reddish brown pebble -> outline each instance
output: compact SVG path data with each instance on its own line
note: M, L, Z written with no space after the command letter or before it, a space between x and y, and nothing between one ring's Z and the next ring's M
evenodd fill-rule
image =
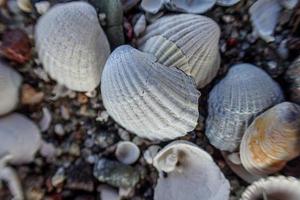
M2 40L3 42L0 49L1 50L1 54L8 59L14 61L18 63L23 64L27 62L31 59L31 43L29 38L25 32L20 29L11 29L13 30L8 30L4 32Z
M37 92L33 87L28 84L24 84L22 87L22 94L21 101L23 105L34 105L39 103L42 102L42 101L44 97L44 93L42 92Z
M80 104L84 104L88 103L88 99L89 100L87 96L82 93L80 93L77 95L77 99Z

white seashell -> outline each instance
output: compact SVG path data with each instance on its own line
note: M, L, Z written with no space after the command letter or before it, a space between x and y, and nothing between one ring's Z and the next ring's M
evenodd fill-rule
M269 177L265 179L260 179L259 181L255 182L245 190L240 200L256 200L260 199L277 200L299 200L300 196L300 181L293 177L289 177L280 176L276 177Z
M142 8L146 11L150 13L155 14L160 10L162 9L164 2L163 4L163 0L142 0L141 5Z
M33 9L32 4L30 0L17 0L17 5L20 10L24 12L29 13L33 11Z
M126 141L122 141L117 144L117 147L115 153L116 158L121 162L125 164L131 164L135 163L138 159L140 155L140 150L138 146L132 142Z
M220 64L220 56L218 48L220 33L220 28L214 21L207 17L203 16L188 14L181 14L179 15L166 16L159 19L147 27L145 35L139 40L140 49L146 52L154 54L157 58L158 62L166 66L177 67L195 79L197 86L201 88L208 84L217 74Z
M300 0L278 0L281 5L285 8L288 9L292 9L296 7L299 1Z
M134 27L134 32L137 37L145 31L146 27L146 20L145 15L141 15L137 21Z
M166 67L156 62L154 56L139 51L129 46L125 45L116 49L110 56L106 64L102 75L101 88L103 103L107 111L111 117L125 128L141 137L160 140L171 139L185 135L188 132L193 130L196 126L199 115L198 108L198 99L200 96L200 92L196 90L194 82L191 78L178 69L171 67Z
M212 90L209 95L208 106L208 117L206 121L206 135L209 139L211 144L215 146L216 148L227 151L235 151L239 145L245 130L250 124L255 116L259 115L262 112L270 107L283 101L284 98L281 90L278 84L262 70L250 64L239 64L232 67L231 68L225 78L218 83Z
M42 112L43 110L43 116L39 123L40 128L43 133L45 131L49 128L52 121L52 117L51 113L48 108L44 107L43 106Z
M212 8L216 2L216 0L200 0L202 1L196 0L163 0L165 5L167 9L173 11L177 11L189 13L193 13L200 14L205 12Z
M50 9L47 13L40 18L37 24L35 32L35 37L36 45L39 57L45 69L50 75L54 79L59 83L64 85L70 89L80 91L92 91L99 83L102 70L110 51L108 41L102 29L99 24L96 11L92 6L84 2L70 2L72 3L59 4Z
M49 10L50 6L50 2L48 1L43 1L39 2L36 2L34 5L38 13L42 15L44 14Z
M259 35L259 36L267 42L271 42L275 39L272 35L277 24L281 9L282 9L278 1L276 0L258 0L250 7L249 11L252 24L255 30Z
M5 64L1 62L0 63L0 115L3 115L8 113L16 108L19 101L20 89L22 81L22 77L19 75L20 74Z
M152 164L153 162L153 160L155 156L159 151L161 148L160 146L156 145L152 145L144 152L143 156L146 161L148 164Z
M217 0L217 4L221 6L231 6L238 3L239 2L241 1L239 0Z
M40 147L42 142L40 132L37 126L30 120L26 117L18 113L14 113L7 116L0 118L0 139L1 137L0 146L0 155L5 155L7 154L12 156L9 162L15 164L19 164L31 162L34 158L35 154Z
M190 142L180 141L175 141L163 148L154 158L154 165L158 171L167 173L167 176L160 175L154 193L154 200L164 200L168 199L177 200L229 200L230 186L228 181L224 176L209 154Z

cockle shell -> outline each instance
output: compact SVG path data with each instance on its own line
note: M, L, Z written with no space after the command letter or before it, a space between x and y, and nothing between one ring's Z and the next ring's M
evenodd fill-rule
M111 117L125 128L141 137L160 140L171 139L184 135L195 128L199 116L198 109L198 100L200 93L196 88L193 79L174 67L166 67L158 63L153 55L139 51L129 46L125 45L116 49L110 56L106 64L102 75L101 84L101 92L104 105Z
M231 68L225 78L218 83L209 94L208 107L208 117L206 121L206 135L214 146L219 149L232 152L237 149L239 145L245 130L251 123L254 117L270 107L283 101L284 98L281 90L278 84L262 70L250 64L238 64Z
M269 174L274 173L282 169L288 161L300 156L300 106L289 102L284 102L273 107L263 113L256 118L247 129L243 137L240 148L240 155L243 166L246 170L255 175L259 175L263 176Z
M72 3L59 4L50 9L47 13L40 18L36 26L35 35L36 46L39 58L43 64L45 69L50 75L54 79L58 82L73 90L82 91L92 91L99 83L102 70L110 51L107 39L102 29L99 24L96 11L92 6L84 2L70 2Z
M220 64L220 57L218 47L220 32L219 26L214 21L207 17L203 16L188 14L182 14L178 15L164 16L147 27L145 34L139 41L141 50L145 52L151 53L157 57L159 63L168 66L177 67L195 79L197 86L201 88L208 84L217 74Z
M9 162L14 164L18 164L31 162L34 158L35 154L40 147L42 143L40 132L37 126L29 119L23 115L16 113L14 113L7 116L0 118L0 156L2 157L7 155L11 156Z
M239 200L258 200L262 199L273 200L299 200L300 198L300 181L293 177L289 177L280 176L276 177L269 177L265 179L260 179L259 181L255 182L246 189L242 195L241 199Z
M300 55L293 63L293 64L289 66L288 70L286 71L285 78L289 85L289 91L288 93L291 100L292 101L297 103L300 104Z
M165 200L169 199L176 200L229 200L230 186L228 181L224 176L209 154L192 143L183 141L175 141L163 148L154 158L154 165L158 171L167 173L166 177L161 173L154 191L154 200Z
M20 87L21 87L22 79L21 75L13 69L8 66L2 62L0 62L0 115L2 115L6 114L15 109L19 101Z
M131 164L135 163L138 159L140 155L140 150L137 145L132 142L128 141L122 141L117 144L117 147L115 153L116 158L121 162L125 164Z

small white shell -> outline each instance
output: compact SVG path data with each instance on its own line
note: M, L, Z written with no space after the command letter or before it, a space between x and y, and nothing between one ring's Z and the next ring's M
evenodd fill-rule
M156 185L154 195L154 200L165 200L169 199L176 200L229 200L230 186L228 181L224 176L209 154L190 142L180 141L175 141L163 148L154 158L154 166L160 171L167 173L167 176L160 176Z
M150 13L155 14L161 9L162 9L164 2L163 4L163 0L142 0L141 5L142 8L146 11Z
M18 113L14 113L7 116L0 118L0 155L7 155L5 154L11 155L11 160L8 162L15 164L19 164L31 162L34 158L35 154L40 147L42 143L40 132L37 126L31 120L26 117Z
M91 91L99 84L102 70L110 51L108 41L102 29L99 24L96 11L92 6L84 2L70 2L72 3L59 4L50 9L47 13L40 18L36 26L35 37L36 45L39 57L45 69L53 79L64 85L70 89L80 91Z
M271 177L264 179L260 179L259 181L255 182L245 190L240 200L252 200L265 199L292 200L299 200L300 196L300 181L293 177L289 177L280 176L276 177Z
M153 160L155 156L159 151L161 148L160 146L156 145L152 145L144 152L143 156L146 161L148 164L152 164L153 162Z
M166 67L156 62L154 56L139 51L129 46L125 45L116 49L110 56L106 64L102 75L101 88L103 103L107 111L111 117L125 128L141 137L160 140L171 139L185 135L188 132L193 130L196 126L199 115L198 108L198 99L200 96L200 92L196 90L195 84L191 77L187 76L181 71L172 67Z
M137 35L137 37L145 31L146 27L146 20L145 15L141 15L134 26L134 32L136 37Z
M117 144L117 147L115 153L116 158L121 162L125 164L131 164L135 163L138 159L140 155L140 151L138 146L132 142L126 141L122 141Z
M203 16L188 14L165 16L159 19L147 27L145 34L139 41L140 49L145 52L151 53L157 57L159 63L169 67L177 67L195 79L197 86L201 88L208 84L216 75L220 65L220 58L218 46L220 34L220 28L213 20L207 17Z
M245 130L251 123L254 117L270 107L283 101L284 98L281 90L278 84L269 77L267 73L251 64L239 64L232 67L231 68L225 78L218 83L212 90L209 95L208 106L208 117L206 121L206 135L214 146L219 149L232 152L237 149L239 145Z
M239 0L217 0L217 4L223 6L231 6L238 3L239 2L241 1Z
M277 0L258 0L250 7L249 11L251 19L252 24L255 30L259 35L259 36L267 42L269 42L274 41L274 37L272 35L278 21L281 9L282 9L281 6Z
M0 115L2 115L6 114L15 109L19 101L19 99L20 87L22 82L22 78L19 74L19 73L5 64L1 62L0 63Z

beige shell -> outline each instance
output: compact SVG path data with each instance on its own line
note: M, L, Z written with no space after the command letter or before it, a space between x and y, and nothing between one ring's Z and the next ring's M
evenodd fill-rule
M125 164L131 164L135 163L138 159L140 155L140 150L138 146L132 142L128 141L122 141L118 143L117 146L115 153L116 158L121 162Z
M265 179L260 179L259 181L255 182L244 191L240 200L258 200L262 199L273 200L299 200L300 198L300 181L293 177L289 177L280 176L276 177L269 177Z
M188 14L165 16L159 19L152 24L148 26L144 35L139 41L140 49L145 52L151 53L157 57L159 63L168 66L177 67L195 79L197 86L201 88L208 84L217 74L220 64L220 58L218 46L220 35L220 28L213 20L207 17L198 15Z
M282 169L288 161L300 156L300 106L288 102L284 102L273 107L257 117L247 129L241 143L240 152L241 161L246 170L253 174L262 176L276 172Z
M84 2L73 2L69 3L59 4L52 8L44 15L40 18L36 26L35 37L36 46L39 57L45 69L50 75L54 79L59 83L73 90L80 91L90 91L96 88L100 81L101 74L103 67L110 52L108 41L98 21L96 10L90 5Z
M224 176L209 154L192 143L184 141L175 141L163 148L154 158L154 165L158 171L167 173L165 176L161 173L154 191L154 200L165 200L169 199L176 200L229 200L230 186L228 181Z
M12 156L9 162L15 164L19 164L31 162L34 158L35 154L40 147L42 143L40 132L36 124L35 124L29 119L23 115L16 113L14 113L7 116L0 118L0 156L4 156L8 155Z
M106 64L102 75L101 84L101 92L104 105L111 117L125 128L141 137L160 140L171 139L185 135L188 132L193 130L196 126L199 115L198 108L198 100L200 93L196 88L193 79L188 76L178 69L171 67L166 67L156 62L154 56L139 51L129 46L125 45L116 49L110 56Z
M283 94L278 84L262 70L250 64L239 64L230 68L228 73L225 78L218 83L212 90L209 95L208 104L208 116L206 120L206 129L205 133L206 135L214 146L219 149L232 152L238 149L241 140L245 130L250 124L255 116L259 115L262 112L270 107L283 101Z
M6 114L15 109L19 101L21 82L22 84L22 78L20 74L5 64L1 62L0 63L0 115L2 115Z

